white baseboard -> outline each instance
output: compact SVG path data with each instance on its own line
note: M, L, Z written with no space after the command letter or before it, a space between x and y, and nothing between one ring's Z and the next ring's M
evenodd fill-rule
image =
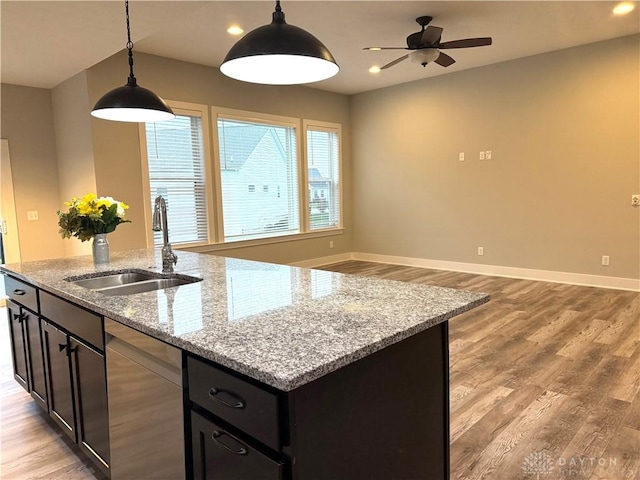
M291 263L292 266L307 268L312 268L324 265L346 261L354 259L353 254L349 252L340 254L312 259L296 262Z
M633 291L640 291L640 279L603 276L522 268L446 261L356 252L325 257L299 262L293 265L309 268L350 260L370 261L380 263L429 268L433 269L512 278L604 288Z

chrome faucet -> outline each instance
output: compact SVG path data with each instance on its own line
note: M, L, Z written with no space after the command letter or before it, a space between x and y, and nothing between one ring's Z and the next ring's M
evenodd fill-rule
M168 227L166 202L162 196L156 196L153 215L153 231L163 231L163 237L164 243L162 249L162 271L165 273L173 273L173 265L177 263L177 255L172 250L171 245L169 242L169 232Z

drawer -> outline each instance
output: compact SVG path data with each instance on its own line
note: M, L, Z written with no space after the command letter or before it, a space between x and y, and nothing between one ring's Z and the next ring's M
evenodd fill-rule
M278 403L278 396L268 391L236 377L218 368L193 357L189 356L187 362L189 393L190 400L275 450L280 450L279 414Z
M104 352L104 346L103 323L102 317L81 307L48 293L44 291L40 291L40 297L41 315L65 329L73 335L89 343L100 350Z
M37 313L38 311L38 292L36 288L28 284L9 276L5 276L4 280L5 282L5 291L8 297L18 303L28 308Z
M283 479L284 464L274 460L251 447L219 426L192 411L191 415L192 429L192 457L194 477L195 480L215 479L228 480L279 480Z

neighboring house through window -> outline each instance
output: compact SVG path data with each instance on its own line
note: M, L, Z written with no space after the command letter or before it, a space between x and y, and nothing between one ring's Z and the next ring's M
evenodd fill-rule
M306 158L308 171L309 213L309 230L315 230L339 227L341 215L340 154L340 131L338 126L320 126L306 122Z
M231 241L269 237L276 235L299 233L298 180L297 144L296 131L294 126L272 124L218 117L217 124L219 160L222 196L222 212L224 235L224 242ZM277 185L276 191L281 191L280 196L271 192L267 185ZM256 185L265 185L260 190Z

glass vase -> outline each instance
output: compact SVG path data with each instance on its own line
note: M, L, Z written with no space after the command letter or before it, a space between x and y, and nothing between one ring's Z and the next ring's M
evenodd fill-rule
M92 249L93 257L93 261L95 265L105 264L109 263L109 244L107 240L107 234L95 234L93 238Z

